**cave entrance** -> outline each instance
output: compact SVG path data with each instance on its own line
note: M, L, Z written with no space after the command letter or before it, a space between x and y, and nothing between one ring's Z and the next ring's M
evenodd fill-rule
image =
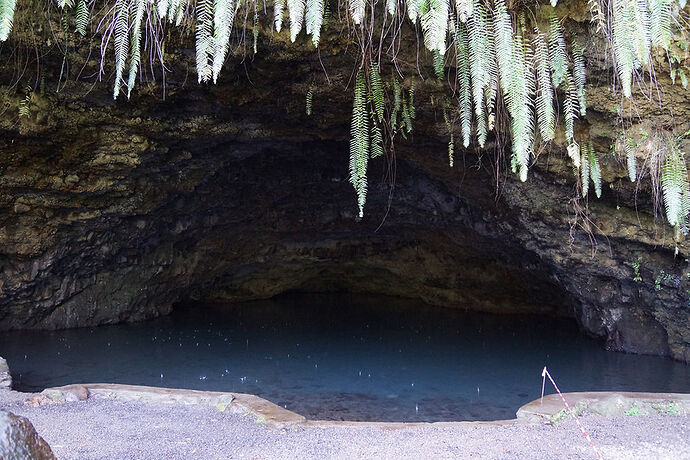
M605 390L625 390L667 392L688 392L687 366L663 358L605 352L600 344L580 334L574 320L543 315L499 315L433 307L414 300L393 297L336 293L292 293L265 300L223 305L194 303L177 306L173 314L149 322L51 332L29 331L3 333L0 344L14 374L16 390L31 390L77 382L106 382L253 393L312 419L400 421L487 420L513 418L518 407L539 397L541 387L540 370L547 364L564 391Z

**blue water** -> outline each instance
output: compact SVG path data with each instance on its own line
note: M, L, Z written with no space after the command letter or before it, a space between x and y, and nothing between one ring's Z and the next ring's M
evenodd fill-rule
M409 421L484 420L512 418L521 405L540 397L542 369L546 364L563 391L612 390L667 392L690 392L690 367L664 358L608 352L597 342L580 334L573 321L531 316L497 316L424 306L421 302L387 297L357 296L338 294L295 294L270 300L218 306L200 305L177 309L171 316L143 323L57 331L20 331L0 334L0 356L7 358L15 380L15 389L30 391L71 383L107 382L254 393L312 419Z

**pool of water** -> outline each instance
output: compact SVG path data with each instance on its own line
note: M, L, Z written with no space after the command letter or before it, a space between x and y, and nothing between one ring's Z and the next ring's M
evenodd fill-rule
M573 321L531 316L499 316L428 307L416 301L393 298L336 294L293 294L269 300L229 305L196 305L179 308L170 316L143 323L54 331L21 331L0 333L0 355L7 359L18 390L31 391L64 384L106 382L253 393L312 419L410 421L483 420L513 418L518 407L539 397L541 390L541 370L546 364L562 391L611 390L666 392L690 392L690 367L664 358L607 352L595 341L581 335ZM554 392L547 382L547 393Z

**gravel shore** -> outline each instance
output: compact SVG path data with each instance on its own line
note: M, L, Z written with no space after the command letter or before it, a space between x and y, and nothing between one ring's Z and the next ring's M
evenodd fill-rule
M399 459L451 458L504 459L595 459L596 455L572 420L566 420L555 426L518 424L500 425L456 424L415 426L396 429L372 426L298 426L287 429L272 429L252 417L228 413L206 406L136 402L91 398L85 401L35 407L24 406L22 402L28 395L15 392L0 391L0 408L28 417L60 459L215 459L238 458L263 459L342 459L368 458ZM604 457L608 459L690 459L690 416L607 417L584 415L580 419Z

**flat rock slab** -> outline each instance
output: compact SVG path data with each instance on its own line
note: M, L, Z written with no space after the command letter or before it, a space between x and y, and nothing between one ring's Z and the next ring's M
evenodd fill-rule
M48 399L47 403L76 401L74 394L85 395L89 397L115 399L125 401L140 401L157 403L213 406L221 412L227 411L254 416L257 423L264 423L275 428L284 428L288 426L306 422L305 417L285 409L271 402L257 396L249 394L205 391L116 384L87 384L83 385L69 385L46 389L38 397ZM27 401L27 405L35 405L30 402L38 398L34 397Z
M11 389L12 384L12 380L9 368L7 362L4 358L0 357L0 390Z
M595 414L609 417L626 416L669 415L690 415L690 394L668 393L614 392L575 392L563 394L570 407L576 414L585 411ZM517 420L525 422L547 422L551 423L566 416L570 417L560 396L555 393L536 400L521 407L517 412Z
M0 459L5 460L54 460L56 459L49 445L38 434L31 423L27 418L21 416L17 416L9 412L0 410Z

